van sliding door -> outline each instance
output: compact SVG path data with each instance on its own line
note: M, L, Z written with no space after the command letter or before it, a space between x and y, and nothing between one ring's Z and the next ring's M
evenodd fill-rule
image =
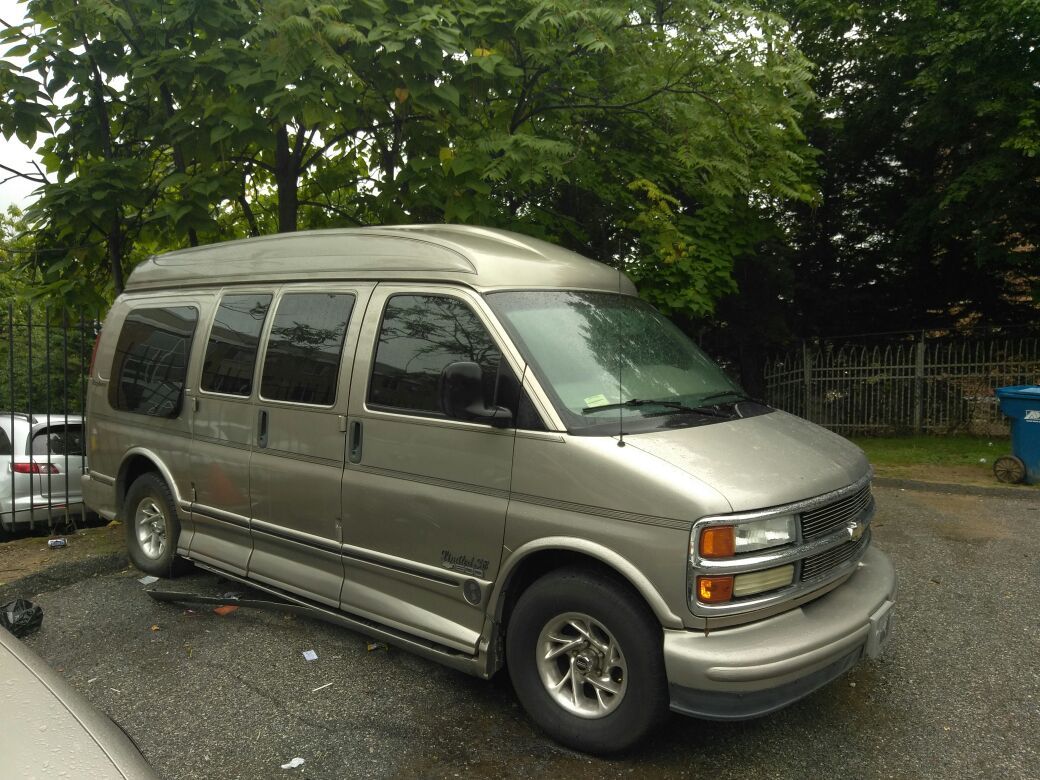
M250 291L235 289L222 295L210 327L197 396L193 400L193 436L190 461L195 497L192 509L194 533L189 537L190 557L244 575L252 547L249 529L249 463L253 440L253 431L256 361L260 337L272 303L273 289Z
M328 284L286 286L277 298L266 342L258 394L252 422L253 448L249 471L253 552L247 569L250 578L338 607L342 580L340 486L343 472L348 396L360 321L374 284Z

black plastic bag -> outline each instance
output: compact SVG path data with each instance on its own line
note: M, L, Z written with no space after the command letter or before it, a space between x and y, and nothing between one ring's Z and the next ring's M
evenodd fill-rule
M27 600L17 599L0 607L0 624L17 637L24 637L36 630L41 626L43 618L43 609Z

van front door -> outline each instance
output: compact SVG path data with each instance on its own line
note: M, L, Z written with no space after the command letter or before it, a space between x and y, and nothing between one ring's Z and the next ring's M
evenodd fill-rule
M286 286L278 298L265 348L255 419L254 446L250 467L251 522L253 551L247 570L250 577L338 608L344 571L341 553L340 487L343 472L348 396L360 321L373 285Z
M502 338L475 294L458 288L379 285L372 299L360 339L351 396L347 461L343 482L345 579L342 596L343 610L381 621L465 652L474 652L482 628L486 599L499 568L510 483L514 430L448 418L442 410L437 389L443 367L455 362L475 362L481 367L487 402L494 402L502 371L521 377L520 365L510 367L491 332Z

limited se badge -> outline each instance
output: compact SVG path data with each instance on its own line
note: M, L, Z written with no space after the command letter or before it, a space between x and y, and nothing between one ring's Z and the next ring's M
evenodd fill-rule
M475 556L468 556L448 550L441 550L441 564L443 568L477 577L484 578L489 565L489 561Z

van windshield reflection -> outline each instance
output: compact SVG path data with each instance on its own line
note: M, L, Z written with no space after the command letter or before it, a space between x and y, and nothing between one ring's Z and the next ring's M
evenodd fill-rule
M736 416L717 406L726 398L730 404L746 398L742 390L682 332L648 304L635 297L609 293L552 290L491 293L486 297L526 357L572 433L615 435L621 422L627 434L661 428L722 422ZM600 409L613 411L612 415L594 413Z

